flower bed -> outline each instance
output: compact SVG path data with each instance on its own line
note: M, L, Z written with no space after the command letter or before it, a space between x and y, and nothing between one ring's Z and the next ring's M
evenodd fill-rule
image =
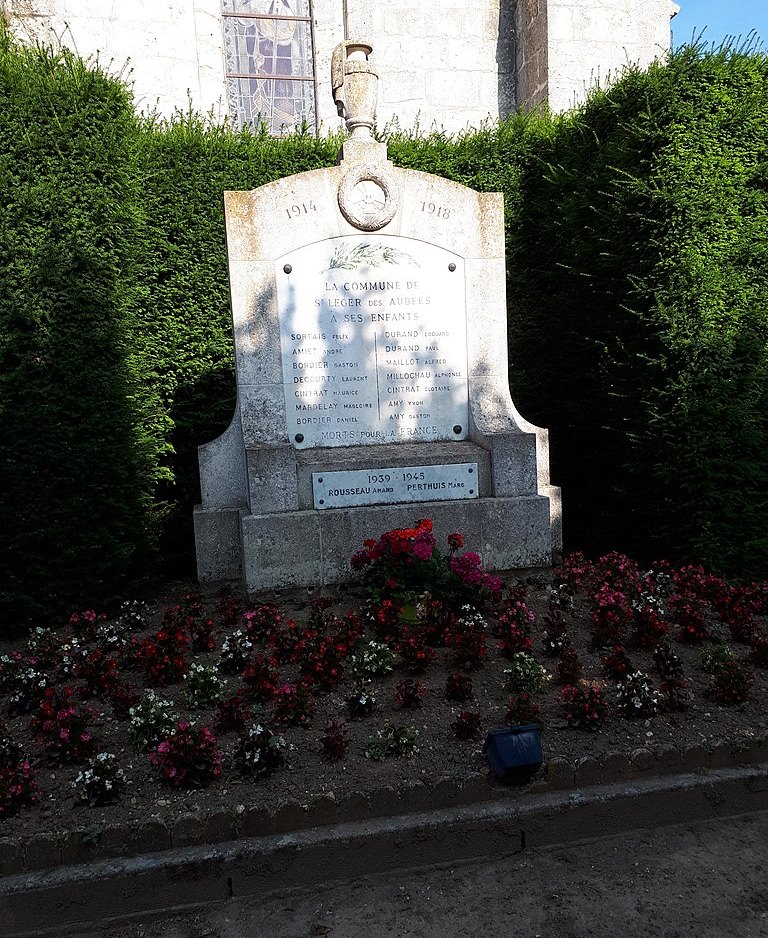
M0 646L0 838L44 832L58 835L161 820L171 827L181 816L201 819L224 808L232 816L285 803L305 805L332 792L337 804L367 793L474 778L487 770L481 746L488 731L514 722L542 721L545 758L570 766L589 756L597 763L622 755L705 749L721 741L747 748L768 734L768 584L733 587L695 567L673 570L663 563L644 571L626 557L610 555L591 563L576 554L554 572L498 578L485 574L477 556L462 552L458 534L442 555L427 521L368 542L353 562L363 573L361 584L322 591L294 590L251 599L227 594L203 596L182 586L145 605L128 604L113 621L91 611L75 614L64 629L34 631L27 645Z

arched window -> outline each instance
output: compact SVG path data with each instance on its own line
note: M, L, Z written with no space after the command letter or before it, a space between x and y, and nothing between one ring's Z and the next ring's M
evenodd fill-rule
M222 0L225 63L230 115L235 126L266 124L273 135L288 133L303 122L314 128L316 122L315 77L310 0Z

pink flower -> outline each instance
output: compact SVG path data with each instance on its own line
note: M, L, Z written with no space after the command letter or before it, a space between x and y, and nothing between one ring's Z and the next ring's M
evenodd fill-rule
M432 546L422 541L416 541L413 548L413 553L416 558L424 561L429 560L432 555Z

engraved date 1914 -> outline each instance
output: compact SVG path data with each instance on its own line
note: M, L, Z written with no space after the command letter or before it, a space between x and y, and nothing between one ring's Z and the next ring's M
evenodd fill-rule
M286 212L290 220L301 217L317 211L317 207L314 201L310 200L311 201L303 202L286 207Z

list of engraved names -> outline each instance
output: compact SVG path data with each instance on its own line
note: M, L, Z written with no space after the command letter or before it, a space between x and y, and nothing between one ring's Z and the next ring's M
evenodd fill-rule
M426 242L390 236L354 236L316 242L279 259L276 269L286 416L290 440L297 446L344 446L466 438L468 412L466 326L463 261L458 256Z

